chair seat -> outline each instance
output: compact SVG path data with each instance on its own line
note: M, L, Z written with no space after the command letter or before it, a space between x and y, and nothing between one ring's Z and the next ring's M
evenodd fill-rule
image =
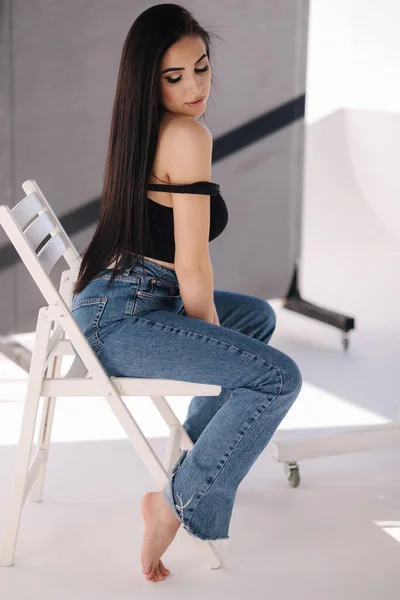
M217 396L221 393L222 387L217 385L167 379L118 377L110 377L121 395L130 396L193 396L197 395L206 396ZM98 386L93 380L79 357L75 355L70 339L64 339L56 344L51 353L55 356L61 356L74 355L74 360L64 378L47 378L43 380L42 396L101 396Z
M206 396L218 396L221 391L221 386L216 385L165 379L140 378L118 377L109 377L121 395L126 396L193 396L197 395ZM103 395L97 383L90 378L74 377L69 377L65 378L44 378L41 393L42 396L101 396Z

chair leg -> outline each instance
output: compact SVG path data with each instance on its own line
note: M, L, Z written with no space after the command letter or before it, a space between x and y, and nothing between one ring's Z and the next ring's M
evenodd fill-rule
M174 464L177 460L181 451L181 433L179 429L178 425L172 425L170 434L168 438L167 445L166 454L164 460L164 467L170 476Z
M33 484L29 500L32 502L40 502L42 499L43 489L47 464L50 446L52 428L56 403L56 397L45 397L39 435L37 444L37 448L40 448L45 451L45 458L41 464L36 478ZM62 361L62 357L56 356L53 360L51 365L48 370L48 376L52 378L60 375Z
M194 444L188 434L172 409L165 396L150 396L151 400L166 423L170 427L171 433L176 426L178 430L179 428L181 439L181 446L189 450L193 448Z
M39 310L36 334L35 347L32 357L21 427L19 442L17 449L14 470L14 479L9 500L8 510L6 514L5 529L2 546L0 553L0 563L4 566L11 566L13 563L22 510L26 496L26 484L38 410L42 386L44 369L51 326L51 322L47 314L47 307Z
M44 457L39 469L31 490L29 498L30 501L36 503L41 502L43 493L43 489L49 452L52 427L56 402L56 397L45 397L44 401L42 418L39 435L37 443L37 449L41 448L44 452Z
M198 538L194 538L187 534L194 542L198 547L206 558L209 566L212 570L217 570L222 566L223 562L221 555L221 550L216 548L214 545L215 542L210 541L206 540L202 540Z

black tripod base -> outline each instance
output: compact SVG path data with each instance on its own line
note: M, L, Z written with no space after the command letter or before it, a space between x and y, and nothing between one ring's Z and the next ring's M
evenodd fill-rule
M301 297L298 285L298 270L296 265L289 291L286 298L283 299L283 306L287 309L300 314L334 327L338 328L342 333L342 342L345 351L349 346L349 338L348 333L355 328L355 319L351 317L320 307L305 300Z

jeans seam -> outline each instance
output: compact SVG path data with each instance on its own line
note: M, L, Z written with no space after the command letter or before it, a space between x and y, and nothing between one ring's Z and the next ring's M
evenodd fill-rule
M95 297L96 298L87 298L82 300L76 301L72 301L70 304L69 308L71 313L78 308L82 306L90 306L98 304L105 303L108 299L108 297L103 297L99 298Z
M157 300L161 300L171 298L177 299L181 298L181 294L173 295L174 294L160 296L155 292L152 293L150 292L141 291L140 294L142 296L148 297L151 299Z
M124 315L125 318L129 318L133 316L135 309L137 298L137 292L139 288L140 290L141 280L141 276L138 276L138 280L135 284L135 286L125 306L125 310Z
M196 509L207 491L208 491L215 481L219 474L225 466L228 460L233 452L242 441L251 428L265 411L276 399L281 393L283 386L283 380L281 371L277 368L279 374L280 380L280 386L279 390L275 396L270 402L265 405L263 409L251 424L246 430L238 441L232 449L225 461L218 471L213 479L208 486L202 493L198 501L193 509L192 514L188 521L187 526L189 527L192 519L194 515Z
M229 344L214 337L184 329L172 327L163 323L141 317L134 315L133 314L131 318L148 322L150 323L159 325L163 328L168 329L172 332L175 331L180 332L184 332L189 333L203 339L212 340L219 343L224 345L228 348L234 348L242 352L247 354L257 360L259 360L269 367L276 370L280 373L279 368L266 361L262 358L248 351L233 344Z
M108 297L101 299L97 313L93 320L93 335L96 342L96 347L95 352L97 355L104 344L99 335L100 329L99 322L104 311L104 309L108 301Z
M129 282L129 283L138 281L139 275L126 275L120 274L115 277L114 280L115 281ZM93 278L91 281L106 280L112 279L110 274L103 274L105 275L100 275Z

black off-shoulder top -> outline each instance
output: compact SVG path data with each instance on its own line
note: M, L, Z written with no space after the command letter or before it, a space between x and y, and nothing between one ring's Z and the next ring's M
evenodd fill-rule
M174 233L173 210L172 208L160 204L147 197L149 210L149 222L150 240L146 241L144 255L148 257L167 262L174 263L175 249ZM228 222L228 211L224 200L220 193L220 186L216 183L204 181L201 181L189 184L148 184L147 189L151 191L169 191L175 193L198 194L210 195L210 222L209 241L211 241L220 235L225 228ZM133 252L138 253L138 249L132 249ZM151 248L150 241L153 243Z

